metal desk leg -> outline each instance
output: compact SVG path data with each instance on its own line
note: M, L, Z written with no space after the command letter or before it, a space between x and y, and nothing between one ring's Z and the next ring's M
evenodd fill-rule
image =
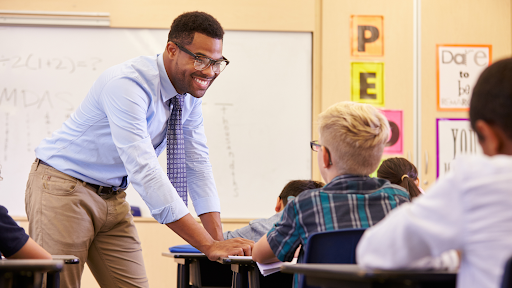
M189 277L190 275L189 270L190 260L186 259L181 259L179 259L184 261L182 262L180 261L177 266L177 288L190 288L190 284L189 286L190 281Z
M232 288L247 288L249 287L248 278L248 268L246 265L232 264L231 265L231 269L233 272L233 277ZM236 281L238 277L239 281Z
M249 284L249 288L258 288L260 287L259 278L260 272L253 266L252 265L248 271Z

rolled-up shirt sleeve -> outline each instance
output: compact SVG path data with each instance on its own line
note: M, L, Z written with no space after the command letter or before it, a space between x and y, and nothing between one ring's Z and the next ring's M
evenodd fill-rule
M209 158L209 151L206 145L207 141L204 129L201 105L202 101L199 99L191 99L194 104L190 113L183 124L183 128L185 144L186 159L187 181L188 188L195 210L198 215L211 212L220 212L220 201L217 192L213 175L212 167Z
M144 87L128 78L120 78L109 82L102 91L101 104L108 119L111 130L112 137L132 185L147 205L153 217L160 223L170 223L180 219L190 212L187 208L166 176L159 164L156 153L147 130L147 121L146 116L149 98L146 96L150 94Z

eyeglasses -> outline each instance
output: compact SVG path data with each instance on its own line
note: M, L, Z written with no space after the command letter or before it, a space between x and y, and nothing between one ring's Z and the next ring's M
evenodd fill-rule
M320 150L323 145L319 144L318 141L319 140L315 140L310 142L310 146L312 150L312 151L317 152ZM332 164L330 153L327 147L324 146L325 149L328 155L329 161L329 165L333 165Z
M194 67L196 70L201 71L206 69L211 66L214 73L221 73L230 62L224 56L222 60L215 60L203 55L197 55L187 49L181 45L175 42L171 42L173 43L181 50L191 56L194 57Z

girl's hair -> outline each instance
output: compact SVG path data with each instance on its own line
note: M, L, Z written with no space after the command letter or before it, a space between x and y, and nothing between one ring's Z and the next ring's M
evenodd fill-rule
M389 158L383 161L377 172L377 177L380 178L389 180L393 184L399 185L406 189L409 193L412 199L422 194L414 181L417 180L418 173L416 167L405 158L394 157L396 158Z

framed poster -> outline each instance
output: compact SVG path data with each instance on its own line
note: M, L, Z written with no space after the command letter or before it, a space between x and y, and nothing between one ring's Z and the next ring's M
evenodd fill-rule
M352 87L351 100L355 102L365 103L380 106L384 106L384 80L383 82L384 74L384 63L368 62L351 62L352 69L351 76L351 85Z
M437 139L437 177L447 174L450 170L451 163L458 155L480 154L484 154L480 145L479 145L476 133L471 127L469 119L447 119L440 118L436 119Z
M479 76L483 70L491 64L492 56L492 45L444 45L438 44L436 53L437 71L437 109L440 111L465 111L469 110L470 97L474 86Z
M384 150L384 154L403 154L403 111L399 110L382 109L380 110L387 119L389 123L391 132L388 141Z
M367 16L351 15L351 55L355 57L374 56L384 56L384 41L383 20L383 16Z

